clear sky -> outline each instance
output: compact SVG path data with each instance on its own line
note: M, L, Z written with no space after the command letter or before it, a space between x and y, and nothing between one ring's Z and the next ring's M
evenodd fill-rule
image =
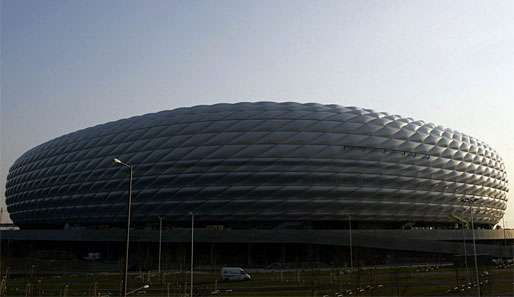
M437 123L463 132L487 142L504 157L510 178L514 180L514 1L299 1L126 1L47 1L1 0L0 200L4 200L5 179L10 165L27 149L68 132L120 118L184 106L222 102L255 101L296 101L359 106ZM506 222L514 228L514 203L510 202Z

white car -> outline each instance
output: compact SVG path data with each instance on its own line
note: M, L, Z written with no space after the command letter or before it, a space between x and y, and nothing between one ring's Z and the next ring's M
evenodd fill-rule
M234 281L251 280L251 275L242 268L240 267L223 267L221 270L221 276L223 280L228 281Z

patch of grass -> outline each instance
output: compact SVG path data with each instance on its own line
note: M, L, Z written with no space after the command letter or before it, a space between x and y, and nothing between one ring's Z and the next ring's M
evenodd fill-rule
M356 271L349 274L338 269L328 270L305 270L276 272L253 272L251 281L231 282L223 282L219 280L219 272L195 272L195 296L210 296L216 289L219 296L241 297L246 296L278 296L335 296L339 294L357 296L436 296L448 295L453 296L475 295L476 287L467 288L463 291L447 293L450 288L466 283L465 269L442 268L437 271L417 271L413 268L390 268L386 269L371 269ZM121 284L121 275L114 273L46 274L31 273L30 275L20 274L10 275L7 281L6 296L62 296L99 296L119 296ZM134 296L166 296L175 297L189 295L189 274L185 272L167 272L160 275L153 273L131 273L129 277L129 289L133 290L149 283L150 288L142 290ZM490 268L486 270L490 273L481 280L488 279L488 284L482 287L482 296L510 295L513 291L513 271ZM470 281L475 280L470 274Z

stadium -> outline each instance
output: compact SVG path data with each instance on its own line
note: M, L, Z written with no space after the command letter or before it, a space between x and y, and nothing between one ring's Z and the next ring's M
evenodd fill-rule
M406 224L413 226L454 226L453 216L464 216L468 208L464 198L468 197L477 200L472 206L477 224L492 226L500 220L506 208L507 178L502 160L492 148L473 137L429 123L359 108L332 105L259 102L181 108L112 122L68 134L31 149L18 159L10 169L6 193L8 209L13 221L22 228L109 225L123 224L128 192L128 172L111 165L114 157L134 166L134 224L139 225L155 221L155 217L166 217L166 223L180 225L189 221L189 213L194 212L200 225L225 225L231 228L344 228L350 215L356 228L400 228Z
M324 255L327 262L336 262L338 253L348 254L348 246L363 248L361 254L377 254L376 250L415 252L452 255L471 253L462 241L472 240L469 225L470 218L477 230L478 250L482 255L505 256L511 251L500 250L493 243L513 238L510 231L491 230L501 219L506 209L508 182L502 159L489 145L468 135L430 123L362 108L308 103L245 102L233 104L205 105L159 112L111 122L71 133L46 142L24 153L10 168L6 189L6 201L11 218L22 230L3 235L17 241L72 242L95 242L96 249L109 252L123 241L129 191L129 169L112 164L115 157L133 167L132 223L135 241L151 243L160 240L156 228L162 222L166 231L162 240L175 243L173 250L189 242L189 227L193 213L197 241L204 244L207 263L217 262L216 245L224 246L224 259L232 257L231 263L271 262L295 250L297 259L304 253ZM262 245L271 252L261 257L255 254L255 245ZM322 247L326 252L313 252L312 246ZM226 250L244 251L242 256Z

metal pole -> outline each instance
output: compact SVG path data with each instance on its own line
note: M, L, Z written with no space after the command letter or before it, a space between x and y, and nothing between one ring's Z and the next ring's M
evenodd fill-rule
M190 280L191 284L190 285L190 297L193 297L193 267L194 261L193 263L194 257L194 213L191 213L191 257L190 261L191 263L190 272L191 270Z
M3 275L2 270L2 230L0 226L0 281L2 281L3 280L2 275ZM3 208L0 208L0 225L2 224L3 214ZM2 287L1 289L0 287L0 295L1 293Z
M481 292L479 278L478 266L477 257L476 247L475 238L474 222L472 209L471 202L469 208L470 208L471 222L472 234L473 244L474 256L475 272L477 288L477 296L479 297L481 296Z
M512 296L514 296L514 244L511 243L511 248L512 248L511 252L512 264Z
M504 248L502 250L502 256L503 254L505 258L507 255L508 250L507 249L506 231L505 226L505 222L504 217L502 218L503 228L504 245ZM503 263L503 259L502 257L502 261Z
M124 277L123 296L125 297L127 296L128 280L128 271L129 251L130 233L131 211L132 189L133 170L133 166L129 164L130 174L129 189L129 193L127 209L127 220L126 239L126 243L125 264Z
M463 243L464 255L464 259L466 271L466 281L470 280L469 279L469 275L470 275L469 271L467 255L466 240L465 233L464 224L463 222L462 227Z
M349 224L349 236L350 254L350 266L352 273L353 271L353 255L352 238L352 233L351 220L351 216L348 216Z
M159 239L158 262L158 272L160 275L161 271L161 261L162 243L162 217L159 217Z

